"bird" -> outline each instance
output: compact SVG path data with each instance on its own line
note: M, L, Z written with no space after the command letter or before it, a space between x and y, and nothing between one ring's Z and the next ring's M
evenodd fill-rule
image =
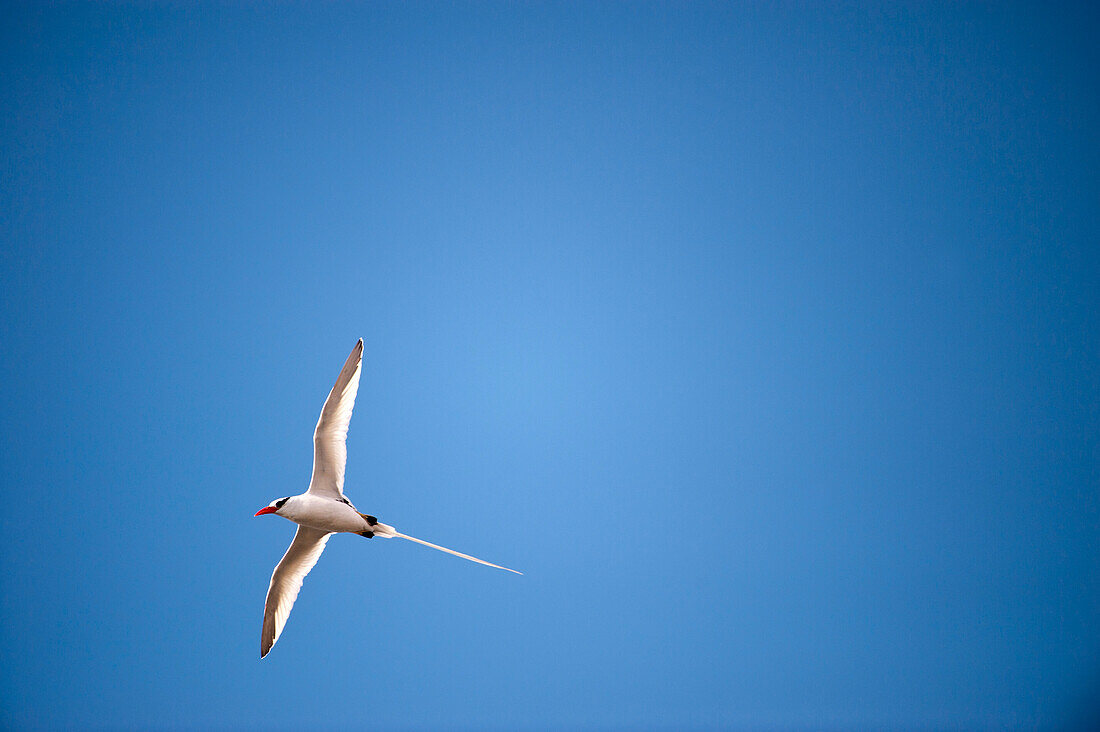
M521 572L401 533L371 515L360 513L343 493L347 453L346 437L359 385L362 366L363 341L361 337L345 362L324 404L314 432L314 461L311 481L305 493L278 499L256 512L255 516L277 515L296 523L298 527L292 542L273 572L266 597L261 638L261 660L269 653L281 634L306 576L316 563L333 533L352 533L368 538L401 538L478 563L517 574Z

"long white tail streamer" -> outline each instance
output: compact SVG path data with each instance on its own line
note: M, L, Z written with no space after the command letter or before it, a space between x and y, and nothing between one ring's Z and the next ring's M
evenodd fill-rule
M500 569L522 575L523 573L516 570L505 567L441 546L413 537L394 531L395 537L404 539L444 552L484 565Z

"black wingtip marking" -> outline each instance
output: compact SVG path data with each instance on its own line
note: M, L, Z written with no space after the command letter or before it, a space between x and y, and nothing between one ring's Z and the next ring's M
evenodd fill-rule
M364 537L367 538L373 538L374 536L374 532L370 531L362 531L364 532L359 532L359 535Z

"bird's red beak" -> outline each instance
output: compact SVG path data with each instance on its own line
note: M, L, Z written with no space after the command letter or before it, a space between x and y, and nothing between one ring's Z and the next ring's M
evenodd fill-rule
M258 511L254 516L260 516L265 514L276 513L277 509L271 506L266 506Z

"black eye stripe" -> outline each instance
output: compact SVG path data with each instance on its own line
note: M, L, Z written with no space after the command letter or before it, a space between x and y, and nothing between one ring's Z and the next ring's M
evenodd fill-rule
M285 504L289 497L288 498L284 498L277 501L275 505L276 509L280 508Z

